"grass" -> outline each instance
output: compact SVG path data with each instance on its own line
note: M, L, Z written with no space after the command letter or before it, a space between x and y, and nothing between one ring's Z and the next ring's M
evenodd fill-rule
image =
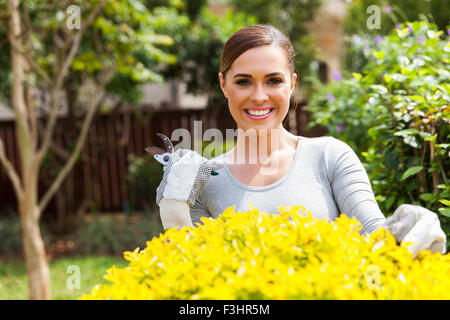
M114 265L118 267L124 267L129 264L123 257L87 255L89 256L75 256L60 258L50 261L51 285L52 298L55 300L73 300L78 298L85 293L89 293L96 284L109 282L102 278L106 274L106 270ZM21 300L28 299L28 294L26 268L23 261L10 261L0 261L0 300ZM77 284L73 281L76 270L79 270L80 277L79 288L74 288L70 289L70 284ZM71 266L76 266L79 268L68 268Z

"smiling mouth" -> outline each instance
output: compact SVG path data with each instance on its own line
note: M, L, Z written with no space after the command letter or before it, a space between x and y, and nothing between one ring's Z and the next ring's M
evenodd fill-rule
M260 110L256 110L244 109L247 114L253 117L262 117L267 115L271 113L274 109L275 108L269 108L271 109Z

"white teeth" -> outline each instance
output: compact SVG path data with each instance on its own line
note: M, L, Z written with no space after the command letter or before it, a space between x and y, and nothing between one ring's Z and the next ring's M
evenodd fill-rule
M268 114L271 110L272 109L268 109L263 111L252 111L247 109L247 112L252 115L259 116L260 116Z

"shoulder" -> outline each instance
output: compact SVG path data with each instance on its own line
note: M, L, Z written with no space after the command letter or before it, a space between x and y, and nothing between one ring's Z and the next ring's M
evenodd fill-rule
M301 137L304 149L311 153L316 153L326 158L335 156L352 150L352 148L346 143L342 141L331 136L323 136L319 137Z
M330 136L321 136L323 137L305 138L302 139L303 147L302 158L307 159L307 162L314 163L316 169L322 171L330 180L340 169L348 167L349 165L353 166L353 164L359 164L359 160L352 148L345 142Z

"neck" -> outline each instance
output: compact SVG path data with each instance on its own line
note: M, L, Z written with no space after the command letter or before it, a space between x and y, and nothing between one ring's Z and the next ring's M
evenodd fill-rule
M296 139L294 135L289 132L281 126L280 128L268 129L252 129L245 131L239 128L238 133L237 142L234 148L229 152L235 164L247 164L264 165L272 157L280 155L280 151L291 149L293 144L293 139Z

